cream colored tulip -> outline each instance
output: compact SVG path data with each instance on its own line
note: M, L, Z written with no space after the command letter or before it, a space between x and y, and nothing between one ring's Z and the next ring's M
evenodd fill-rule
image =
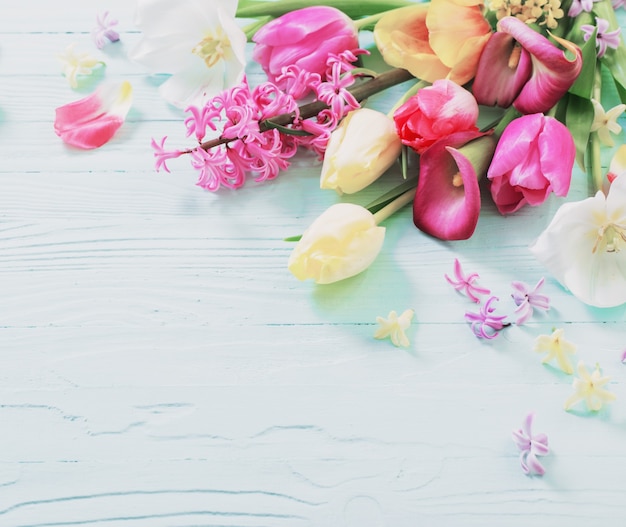
M298 280L313 279L320 284L332 283L355 275L365 270L376 258L382 247L386 229L377 225L374 216L366 209L358 205L346 203L338 203L330 207L312 223L305 232L291 254L288 263L288 268Z
M330 136L323 162L320 185L321 189L334 189L340 194L352 194L364 188L380 177L399 157L401 149L401 142L396 132L393 120L383 113L367 108L361 108L350 112Z

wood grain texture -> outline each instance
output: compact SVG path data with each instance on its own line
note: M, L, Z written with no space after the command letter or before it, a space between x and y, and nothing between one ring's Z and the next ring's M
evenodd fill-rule
M291 169L272 182L212 195L195 186L196 176L183 160L171 162L172 174L153 172L150 138L168 135L173 146L186 144L181 112L166 105L156 93L162 78L147 75L125 55L140 36L133 26L133 2L119 0L46 2L38 0L3 6L0 27L0 521L1 527L319 527L460 527L621 525L626 517L626 368L618 359L626 344L625 307L601 310L583 306L548 276L545 288L553 307L524 326L507 328L496 341L475 340L462 316L475 307L442 279L456 256L501 298L502 311L512 314L511 280L535 283L545 272L526 249L564 200L552 199L543 205L503 219L486 200L474 238L448 244L431 239L413 228L409 209L388 220L384 250L369 271L326 288L296 281L285 268L291 246L282 238L299 233L338 196L319 190L319 161L304 153L297 156ZM88 93L102 80L131 80L136 98L127 122L110 144L90 153L65 148L52 130L54 108ZM571 380L532 351L534 338L561 326L587 364L601 363L618 401L596 415L562 408L571 391ZM536 430L548 433L552 452L544 458L545 477L524 477L511 436L528 411L536 411ZM54 56L71 43L104 58L108 66L77 90L70 90ZM374 339L376 316L411 308L416 312L407 350ZM120 20L122 41L99 52L88 37L97 13L107 9ZM400 177L397 171L362 194L344 199L364 205ZM584 177L577 171L569 201L588 195ZM401 89L368 102L379 109L390 108ZM258 66L249 65L251 83L263 79Z

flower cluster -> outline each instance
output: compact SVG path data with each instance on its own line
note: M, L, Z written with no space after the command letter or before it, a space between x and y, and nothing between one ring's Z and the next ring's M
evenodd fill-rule
M404 178L392 191L366 207L376 226L402 205L412 204L414 225L429 236L449 241L468 239L475 233L486 195L500 214L507 215L543 204L550 196L567 197L574 163L587 170L596 197L576 203L565 203L531 249L556 279L585 303L605 308L626 303L626 216L620 206L626 193L626 153L617 154L608 175L602 169L601 146L612 147L621 128L617 121L626 108L626 48L614 13L624 2L607 0L572 0L561 6L560 0L436 0L389 7L380 2L332 2L296 9L287 0L259 1L215 0L211 2L138 0L136 23L143 35L129 57L152 72L170 74L158 89L167 101L186 112L185 131L195 144L170 148L171 138L152 139L156 170L169 171L168 162L185 156L198 175L197 185L211 191L240 188L250 178L258 182L274 179L288 167L299 146L314 151L322 161L320 188L335 190L339 195L358 193L385 174L392 180L399 172L388 170L398 162ZM104 104L97 96L58 113L57 134L80 148L93 148L106 142L122 121L129 105ZM358 252L336 244L321 244L328 253L316 253L317 260L343 262L332 274L334 282L352 276L372 262L381 247L359 246ZM366 107L368 97L392 86L412 81L412 86L387 115ZM376 48L390 69L380 74L363 67L360 30L371 29ZM97 65L89 58L69 50L63 68L71 83ZM113 20L104 12L92 34L97 46L120 39ZM252 58L264 70L268 81L250 87L245 75L245 42L252 43ZM361 211L343 209L340 240L352 240L360 227ZM540 295L518 291L518 324L529 318L531 308L545 305ZM473 327L498 332L493 299L485 305ZM295 275L329 283L320 266L308 266L309 272ZM297 269L293 262L309 253L306 247L296 246L288 268ZM611 108L602 106L617 94L622 100ZM309 232L307 244L316 245Z

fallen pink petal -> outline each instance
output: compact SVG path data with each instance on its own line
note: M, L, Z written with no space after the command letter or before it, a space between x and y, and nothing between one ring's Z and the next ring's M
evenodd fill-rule
M90 95L84 98L62 106L56 109L56 115L54 123L54 129L57 135L67 144L82 149L94 149L106 144L123 124L132 102L132 88L129 82L125 81L120 84L107 84L103 85Z

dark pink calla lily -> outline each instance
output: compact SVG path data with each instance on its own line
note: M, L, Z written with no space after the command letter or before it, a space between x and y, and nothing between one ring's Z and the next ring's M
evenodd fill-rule
M573 84L582 69L582 54L580 48L569 41L553 36L555 40L567 51L562 50L516 17L509 16L501 19L498 23L498 32L492 35L481 56L473 87L473 92L479 104L506 106L511 104L523 114L541 113L547 111L555 105ZM574 56L568 57L566 51Z
M470 131L454 133L436 142L420 156L420 172L414 204L413 217L415 225L426 233L443 240L455 240L468 239L473 233L477 224L481 205L479 178L485 174L495 148L496 141L494 137L481 132Z

